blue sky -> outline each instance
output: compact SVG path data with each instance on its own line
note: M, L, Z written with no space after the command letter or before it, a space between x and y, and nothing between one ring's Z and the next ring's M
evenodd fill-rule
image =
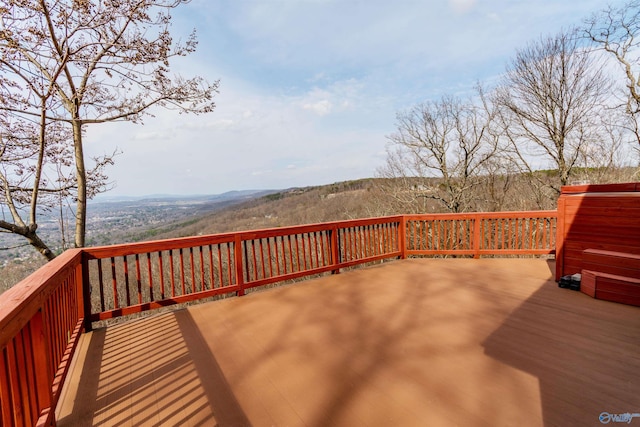
M206 116L189 116L159 110L141 126L129 123L89 125L86 139L89 156L121 149L121 153L109 173L116 186L108 195L185 194L213 194L242 189L273 189L322 184L374 176L377 168L384 164L387 136L394 131L396 113L443 94L468 95L477 81L489 83L497 80L518 48L539 37L579 23L607 4L601 0L393 0L195 0L174 10L173 38L186 37L194 27L199 39L198 52L173 64L173 69L186 76L197 74L211 80L221 79L216 111Z

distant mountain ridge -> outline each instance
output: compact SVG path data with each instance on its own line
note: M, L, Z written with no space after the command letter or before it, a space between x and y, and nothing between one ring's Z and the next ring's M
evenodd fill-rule
M270 194L279 192L284 190L265 190L252 189L248 190L233 190L218 194L154 194L138 196L108 196L110 195L99 196L89 202L91 204L128 202L178 201L223 201L261 197Z

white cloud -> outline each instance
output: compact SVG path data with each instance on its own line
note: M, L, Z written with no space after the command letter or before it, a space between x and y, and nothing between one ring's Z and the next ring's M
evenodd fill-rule
M324 116L330 113L332 106L329 100L324 99L313 103L306 103L302 105L305 110L310 110L320 116Z
M215 112L204 116L179 115L161 110L142 127L127 123L87 127L87 156L112 151L116 144L123 152L110 174L118 183L117 194L184 193L211 193L250 188L285 188L293 186L314 185L369 176L384 162L386 138L394 129L395 113L431 97L468 90L479 80L485 81L500 74L514 50L540 34L555 31L602 7L601 0L490 1L458 0L420 2L413 0L360 0L284 1L245 0L237 2L195 0L175 10L176 26L184 35L196 26L200 42L197 54L179 59L175 69L185 76L202 75L209 80L222 79Z

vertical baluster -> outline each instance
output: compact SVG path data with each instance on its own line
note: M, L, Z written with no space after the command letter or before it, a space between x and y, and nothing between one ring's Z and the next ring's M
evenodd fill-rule
M259 245L260 258L261 262L262 278L266 278L266 268L265 264L264 249L263 240L261 237L258 241Z
M296 254L297 266L297 270L295 271L302 271L301 267L300 258L299 238L299 235L297 234L295 235L294 235Z
M203 246L199 246L198 249L199 253L200 271L200 277L201 291L202 291L206 290L205 273L204 252L203 254L204 248Z
M126 302L126 306L131 306L130 295L129 270L127 257L126 255L122 257L123 261L123 265L125 280L125 288Z
M182 294L180 295L185 295L186 293L186 283L184 261L184 257L183 248L180 248L179 253L180 270L181 286L181 290Z
M183 295L187 292L186 286L186 282L184 264L184 252L182 248L181 247L179 251L178 251L180 271L179 270L180 280L180 287L182 291L182 295Z
M250 242L251 242L252 253L253 265L253 272L254 276L253 276L253 280L256 280L259 278L258 275L258 268L257 261L255 240L252 239ZM248 279L251 280L252 280L252 279Z
M268 265L269 277L273 277L273 267L272 246L272 238L275 245L275 237L271 238L272 237L267 237L266 240ZM277 264L277 260L276 258L276 262Z
M459 222L457 219L453 219L450 223L450 233L451 237L450 237L452 248L452 250L457 250L459 249L458 244L458 234L457 230Z
M116 268L115 259L116 258L112 257L110 258L111 262L112 282L112 290L114 301L114 307L112 308L116 309L119 308L118 294L117 289L117 283Z
M415 220L413 224L414 224L414 229L418 228L420 235L420 242L415 249L424 250L434 249L434 243L433 222L425 220Z
M147 274L149 296L150 301L154 301L153 277L152 271L151 260L151 253L147 252L146 255Z
M189 251L190 268L191 284L189 293L193 293L197 292L195 276L195 267L194 254L193 252L194 248L190 246Z
M289 262L289 271L290 273L295 271L293 265L293 256L291 239L289 235L286 236L288 247L289 253L288 251L289 256L287 257ZM286 264L285 267L285 273L287 273L286 268Z
M470 249L469 239L470 225L470 219L466 219L463 223L462 231L462 235L461 237L463 244L463 249L468 250Z
M140 271L139 254L135 254L136 279L138 296L138 304L140 304L143 302L142 293L141 275Z
M495 228L493 247L493 249L503 249L504 245L503 241L504 237L503 226L503 220L499 218L494 218L492 221L493 225Z
M312 269L318 266L317 247L316 248L317 243L316 236L315 232L309 232L308 235L309 249L310 269ZM315 265L314 262L314 258L315 260Z
M323 267L328 265L327 260L327 258L325 252L327 247L326 240L328 236L328 231L324 231L320 233L320 248L321 260L321 264Z
M227 249L228 279L228 284L229 286L233 284L234 283L235 261L233 261L231 255L232 249L232 245L236 245L235 244L234 242L227 242L226 245Z
M367 258L368 257L370 248L369 247L369 243L368 234L370 227L369 225L364 225L366 226L361 226L361 240L362 246L361 250L363 259Z
M163 258L162 253L163 252L159 251L157 252L158 260L159 273L160 283L160 288L161 300L165 300L165 283L164 279L163 262Z
M529 232L530 240L530 249L538 249L538 238L539 236L537 232L536 225L536 220L532 218L530 218L529 226L530 228Z
M355 260L358 258L358 254L357 250L358 250L357 242L358 234L357 227L354 226L349 228L350 251L351 256L351 260Z
M307 244L308 251L308 255L309 265L306 269L313 269L314 267L314 259L313 248L312 248L314 236L313 232L310 232L305 234L306 246Z
M370 248L369 247L369 243L368 234L370 227L369 225L364 225L366 226L361 226L361 240L362 244L361 251L363 260L367 257L368 257Z
M360 230L358 226L354 226L354 227L350 229L351 234L350 235L351 240L352 238L353 246L352 259L355 260L359 259L360 255L360 248L359 244L360 234Z
M305 270L313 268L313 257L311 245L312 237L312 233L310 232L302 235L303 239L302 241L303 245L303 254L304 254L303 258L305 261Z
M29 414L28 418L32 420L34 424L38 417L37 384L34 366L34 358L41 356L35 354L32 346L33 336L31 329L32 329L32 321L30 321L28 325L17 335L22 337L22 357L18 357L24 362L24 378L23 383L26 390L26 401L25 401Z
M279 241L281 245L282 243L282 238L278 236L274 236L274 251L275 257L276 275L280 277L280 262L279 247L278 249ZM284 260L284 255L283 258L283 262Z
M3 396L0 399L0 425L5 426L13 425L14 420L13 411L14 403L13 401L10 387L11 383L10 378L9 363L7 353L12 342L0 350L0 396ZM48 383L46 385L48 389Z
M104 312L105 310L104 286L103 277L102 262L102 258L97 260L98 272L99 291L100 299L100 303L101 311Z
M352 252L352 248L351 229L349 228L344 228L342 231L344 243L343 249L344 248L345 257L343 261L348 261L352 260L353 257Z
M175 297L175 271L173 253L173 249L170 249L169 252L170 269L171 287L171 293L172 297Z
M210 278L210 288L208 289L214 289L215 287L215 280L214 282L215 275L215 271L213 257L213 245L209 244L211 245L208 245L209 258Z
M24 346L24 328L13 339L15 347L15 363L13 371L14 375L20 380L20 386L15 390L19 392L20 407L24 421L24 425L34 425L36 421L31 419L31 411L29 405L28 381L25 381L26 371L24 356L25 351Z
M360 226L358 227L359 233L359 259L363 259L366 258L367 254L367 241L366 236L367 230L367 226Z

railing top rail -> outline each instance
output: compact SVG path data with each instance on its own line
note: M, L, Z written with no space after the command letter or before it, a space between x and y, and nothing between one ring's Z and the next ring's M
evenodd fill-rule
M463 219L486 218L532 218L557 217L557 210L537 210L535 211L510 211L488 212L451 213L440 213L418 214L404 215L405 220L424 220L425 218L442 219Z
M69 249L8 290L0 295L0 348L4 347L30 320L48 297L59 284L59 278L67 273L70 268L74 268L80 264L82 251L78 249Z
M339 221L273 228L242 231L207 235L177 238L95 247L82 248L87 258L104 258L114 256L132 255L138 253L154 252L172 249L179 249L212 244L233 242L237 238L245 240L295 234L341 228L378 224L392 222L399 222L403 220L402 214L397 216L379 217Z

